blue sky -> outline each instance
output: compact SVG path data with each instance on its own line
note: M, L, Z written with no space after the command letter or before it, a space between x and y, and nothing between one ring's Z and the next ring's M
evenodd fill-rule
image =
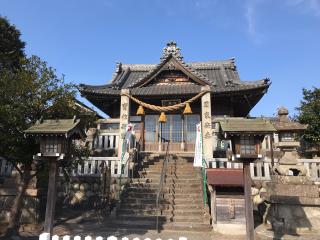
M227 59L235 57L241 80L257 80L267 77L271 78L272 84L268 92L250 114L254 116L272 116L278 106L286 106L292 114L295 107L299 105L302 95L302 88L320 87L320 78L319 74L320 64L320 0L210 0L126 0L57 0L53 1L33 0L24 1L14 0L0 0L0 14L7 17L22 33L22 38L27 44L26 49L27 55L36 54L57 70L59 74L64 74L67 81L97 85L105 84L110 80L115 67L115 62L132 63L158 63L162 50L168 40L173 40L177 42L186 61L201 61Z

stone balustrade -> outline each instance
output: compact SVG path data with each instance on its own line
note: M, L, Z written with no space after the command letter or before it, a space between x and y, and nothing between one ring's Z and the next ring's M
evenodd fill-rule
M271 180L271 159L265 157L263 160L252 163L250 165L251 178L254 180L260 180L267 181ZM307 176L311 178L313 181L320 182L320 159L298 159L298 163L305 166L307 170ZM213 158L208 161L208 168L243 168L242 163L231 161L226 158ZM273 164L278 165L278 159L275 159Z

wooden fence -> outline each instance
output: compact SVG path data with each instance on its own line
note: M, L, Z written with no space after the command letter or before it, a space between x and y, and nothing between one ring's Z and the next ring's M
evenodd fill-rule
M39 236L39 240L129 240L129 238L127 237L118 238L114 236L111 236L103 238L104 237L99 236L94 238L95 237L87 236L83 237L79 236L74 236L72 239L72 237L68 235L63 236L53 235L50 239L50 234L48 233L43 233ZM135 237L131 239L134 240L151 240L151 238L141 238ZM187 240L187 238L185 237L179 237L179 240ZM157 238L154 240L161 240L161 238ZM169 240L171 239L172 240L171 237Z

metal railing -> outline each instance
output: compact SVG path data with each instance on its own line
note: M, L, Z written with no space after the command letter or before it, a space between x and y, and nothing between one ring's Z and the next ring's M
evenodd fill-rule
M166 176L168 164L169 158L169 147L170 141L165 139L161 139L165 142L167 142L165 157L163 163L161 172L159 185L158 190L156 197L156 228L159 233L159 205L160 197L161 195L163 199L163 192L162 194L163 188L163 186L166 181Z
M207 191L206 186L207 182L206 173L207 163L205 159L202 159L202 167L201 171L202 177L202 185L203 197L204 205L208 204L207 203Z

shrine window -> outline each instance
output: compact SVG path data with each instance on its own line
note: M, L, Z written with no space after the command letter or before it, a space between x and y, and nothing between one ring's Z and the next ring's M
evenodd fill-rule
M245 136L245 135L240 137L240 154L243 155L253 155L257 154L255 140L254 136Z

